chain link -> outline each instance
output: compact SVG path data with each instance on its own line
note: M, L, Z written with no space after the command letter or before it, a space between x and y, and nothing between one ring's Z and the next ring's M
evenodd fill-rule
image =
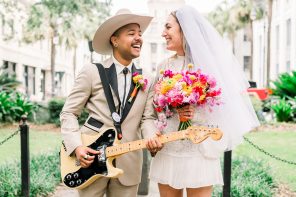
M246 141L255 148L266 155L279 161L293 165L296 165L296 162L285 160L287 159L283 159L277 156L273 155L270 153L266 151L262 148L255 144L247 138L244 135L244 140Z
M19 130L16 131L8 137L2 141L0 142L0 146L16 135L18 134Z

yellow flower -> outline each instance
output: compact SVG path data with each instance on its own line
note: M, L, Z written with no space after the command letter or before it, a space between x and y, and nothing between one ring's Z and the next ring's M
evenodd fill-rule
M186 82L181 82L180 84L182 85L182 89L183 88L187 85Z
M184 89L183 90L186 94L186 96L189 96L192 92L192 87L190 86L186 86L182 88Z
M190 63L189 65L188 63L188 67L189 69L193 68L194 65Z
M134 83L138 83L139 80L144 78L143 77L142 75L137 75L133 77L133 81Z
M173 76L173 79L177 80L177 81L183 77L181 74L176 74L178 75Z
M164 70L162 69L158 72L161 74L165 73L164 72Z
M197 78L193 75L191 75L189 76L190 80L195 80Z
M176 82L176 80L174 79L170 79L163 81L161 85L161 89L160 90L162 94L166 94L167 92L173 88Z
M201 83L200 82L196 82L191 86L196 87L201 87Z
M204 94L200 96L199 101L201 101L205 99L205 95Z

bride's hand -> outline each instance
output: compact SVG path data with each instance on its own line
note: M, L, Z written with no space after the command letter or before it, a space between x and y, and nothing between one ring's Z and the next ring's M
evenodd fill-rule
M156 137L148 139L146 143L146 146L149 151L150 151L152 155L154 155L159 151L162 149L163 145L158 138L159 136L160 138L161 134L158 130L156 133Z
M185 105L185 106L181 108L177 108L177 111L180 117L183 117L189 120L193 119L195 111L195 106L193 105Z

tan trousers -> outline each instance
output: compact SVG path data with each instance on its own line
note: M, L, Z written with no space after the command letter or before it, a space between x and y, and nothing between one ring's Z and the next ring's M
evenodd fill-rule
M135 197L137 196L138 186L140 185L126 186L122 185L119 181L118 179L113 179L102 177L101 178L97 180L87 187L81 190L78 190L79 194L80 197L103 197L105 193L107 197Z

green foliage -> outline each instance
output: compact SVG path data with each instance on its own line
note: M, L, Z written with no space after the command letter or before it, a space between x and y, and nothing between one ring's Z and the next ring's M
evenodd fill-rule
M33 112L37 110L38 106L30 101L28 99L26 96L18 92L15 92L15 94L13 94L13 100L14 104L13 111L13 116L15 121L19 121L21 119L22 115L30 116Z
M232 197L253 196L268 197L272 196L274 186L275 186L273 177L271 175L269 167L261 161L255 160L250 159L252 158L245 158L247 157L241 158L240 157L233 159L232 164L232 171L231 194ZM221 188L215 188L213 196L222 196Z
M45 153L32 157L30 164L30 196L46 196L50 193L53 192L56 186L60 181L59 156L57 151L55 152ZM19 161L14 163L10 163L4 164L0 166L0 196L12 197L15 196L21 196L21 169Z
M69 0L65 1L47 0L40 0L39 2L32 5L31 8L25 29L25 33L24 40L27 42L35 42L33 41L44 39L48 37L53 36L53 32L59 36L61 42L63 42L72 46L75 46L79 40L92 37L93 33L102 20L109 16L111 5L111 0L104 1L90 0L83 1Z
M59 118L60 112L61 112L65 102L65 99L59 98L54 98L50 100L48 104L49 116L49 122L54 123L58 126L60 125L60 121Z
M13 106L12 97L11 99L11 94L7 92L3 91L1 91L0 94L0 122L11 122L13 121L12 114L12 110L11 110Z
M49 113L48 107L44 105L39 103L38 105L38 109L35 112L33 117L31 117L30 121L31 121L37 124L45 124L50 122Z
M60 123L59 116L61 112L65 102L65 99L59 98L52 98L54 99L50 100L48 104L49 116L50 117L49 122L54 123L58 126L60 126ZM88 116L88 112L84 109L81 114L79 118L78 119L80 126L82 123L83 125L86 120Z
M229 37L233 37L236 33L236 31L240 29L245 27L250 24L252 19L251 20L252 11L254 11L255 17L253 20L261 19L263 17L264 13L263 7L259 5L255 5L252 1L246 0L239 0L234 3L230 4L226 1L221 2L213 11L208 14L208 18L210 22L214 25L218 32L222 35L225 33L227 33Z
M18 81L17 79L16 81L16 76L14 75L9 75L7 71L5 70L3 70L0 74L0 91L11 91L15 90L17 86L21 84L22 83Z
M273 85L276 87L272 90L273 92L273 94L282 98L287 97L292 97L292 98L296 97L296 71L293 71L289 73L284 73L279 76L277 80L273 82Z
M20 120L22 115L30 116L33 112L37 110L37 105L28 100L28 98L24 95L18 92L12 91L14 92L7 92L4 91L0 92L0 122L9 122L18 121Z
M288 99L282 98L275 104L270 106L275 113L277 121L281 122L285 122L292 121L293 117L293 111L295 112L292 107L291 102L290 103Z

